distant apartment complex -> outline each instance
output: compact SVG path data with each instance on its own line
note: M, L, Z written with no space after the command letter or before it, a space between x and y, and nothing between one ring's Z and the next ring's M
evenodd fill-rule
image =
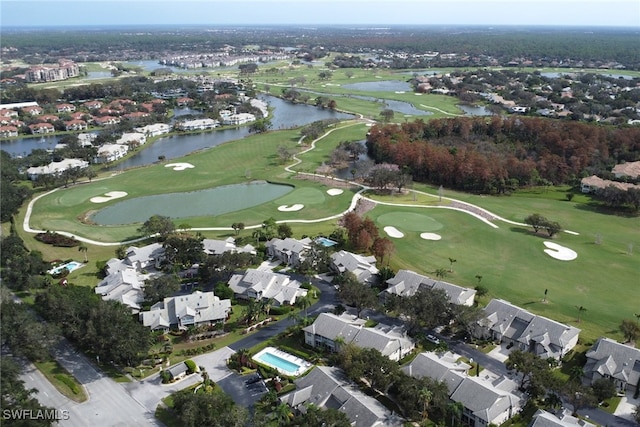
M57 65L52 64L48 65L43 65L32 67L25 73L25 77L26 81L31 83L48 82L63 80L79 76L79 66L75 63L72 60L59 60Z

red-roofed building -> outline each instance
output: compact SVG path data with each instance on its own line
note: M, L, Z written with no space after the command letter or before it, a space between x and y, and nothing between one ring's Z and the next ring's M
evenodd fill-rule
M176 103L178 107L185 107L190 105L193 104L193 99L192 99L188 97L181 97L176 100Z
M87 101L82 105L88 109L98 109L102 107L103 105L104 104L100 101L94 100L90 101Z
M65 129L69 131L77 131L87 129L87 126L88 127L86 122L82 120L73 120L65 122Z
M14 126L0 126L0 137L13 137L18 136L18 128Z
M18 117L18 112L14 110L10 109L0 109L0 117Z
M95 124L101 126L113 125L114 124L120 123L120 118L112 116L103 116L99 117L96 117L93 119Z
M57 104L56 107L58 113L67 112L71 113L76 111L76 107L74 105L67 103L63 103L61 104Z
M51 114L47 114L39 117L39 121L40 120L44 122L48 122L50 123L59 120L59 117L55 115Z
M43 109L41 107L37 106L30 106L22 108L22 111L26 114L33 116L41 115L43 113Z
M138 120L143 118L150 117L150 113L145 112L137 111L139 112L134 112L123 115L123 118L125 118L129 120Z
M29 125L29 128L32 134L46 134L55 132L55 129L53 125L49 123L39 123L35 124Z
M70 114L70 116L73 120L85 120L91 119L91 115L89 113L83 112L77 112Z

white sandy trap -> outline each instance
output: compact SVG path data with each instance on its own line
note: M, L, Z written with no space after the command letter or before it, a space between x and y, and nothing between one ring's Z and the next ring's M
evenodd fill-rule
M564 261L569 261L573 260L577 258L577 253L570 249L555 243L546 241L545 240L544 245L549 249L544 249L544 252L556 259Z
M164 166L167 168L173 168L174 171L180 171L192 168L195 166L189 163L171 163Z
M112 192L108 192L103 196L99 196L93 197L89 200L94 203L104 203L109 201L127 196L128 194L127 192L119 191L110 191Z
M441 236L439 234L433 233L421 233L420 236L422 239L429 240L438 241L436 240L441 240Z
M278 211L286 212L297 211L298 211L304 208L304 205L302 204L296 204L292 205L282 205L278 207Z
M390 236L388 237L397 238L402 238L404 237L404 233L403 233L396 228L392 226L386 226L385 228L384 226L384 231Z
M341 189L334 188L327 190L327 192L330 196L334 196L342 194L344 191Z

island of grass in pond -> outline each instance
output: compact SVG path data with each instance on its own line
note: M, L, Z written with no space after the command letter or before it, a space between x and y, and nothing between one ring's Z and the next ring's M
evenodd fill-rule
M113 225L137 223L146 221L151 215L160 215L172 218L182 218L202 216L214 216L236 211L259 205L278 198L293 190L292 186L273 184L262 181L245 184L237 184L218 187L211 189L192 192L176 193L148 196L125 200L100 210L91 216L91 221L100 225Z

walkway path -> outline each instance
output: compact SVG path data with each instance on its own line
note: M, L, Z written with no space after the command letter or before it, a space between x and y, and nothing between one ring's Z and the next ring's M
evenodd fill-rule
M361 188L353 197L349 206L346 210L337 214L320 218L307 220L301 219L279 220L275 223L317 223L339 218L349 212L354 210L359 200L364 199L370 202L382 205L405 207L448 209L463 212L473 216L493 228L499 228L495 221L499 221L513 225L527 227L527 224L508 220L476 205L452 198L442 197L442 199L448 201L449 205L427 205L384 202L364 197L361 193L372 189L364 184L335 177L330 178L335 181ZM334 132L341 129L363 123L374 123L374 121L362 117L346 125L334 127L311 142L310 147L293 156L294 163L284 167L286 172L313 177L325 178L325 176L312 173L296 171L292 169L303 161L297 156L315 149L317 142ZM142 237L130 240L115 242L104 242L86 238L63 230L50 230L55 232L78 240L87 243L99 246L113 246L128 245L145 240L155 235ZM42 233L46 230L39 230L29 227L34 204L41 198L61 189L57 188L33 198L29 203L23 222L23 230L29 233ZM194 231L232 231L231 227L199 227L188 229ZM416 190L407 190L432 197L438 197L431 194ZM245 229L255 229L260 228L261 224L245 226ZM579 234L573 231L563 230L572 235ZM300 144L305 137L299 139Z

